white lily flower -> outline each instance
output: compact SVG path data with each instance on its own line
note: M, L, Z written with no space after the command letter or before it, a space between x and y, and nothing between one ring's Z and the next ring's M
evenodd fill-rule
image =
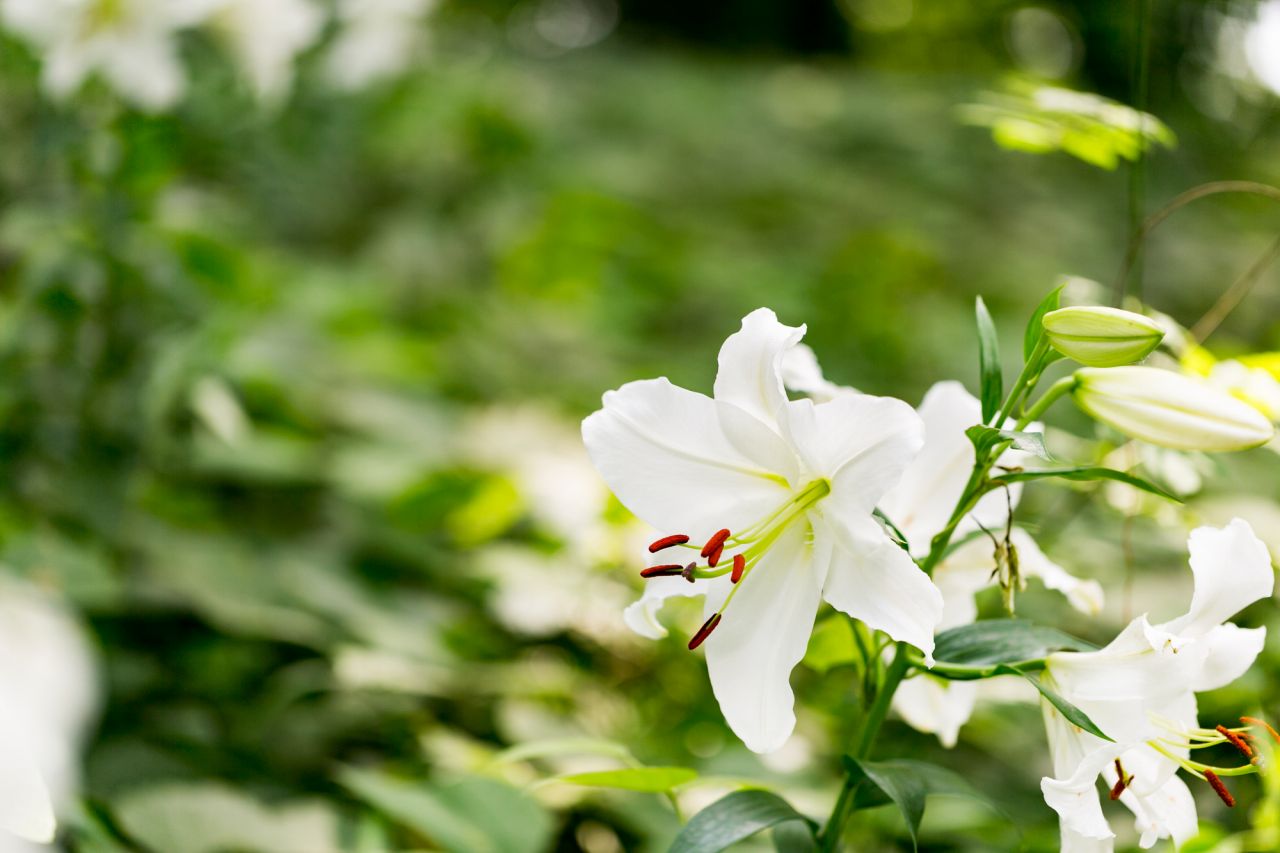
M771 310L758 309L722 345L713 398L679 388L664 378L633 382L605 395L603 408L583 421L583 437L592 461L622 503L644 521L673 535L653 544L664 564L644 571L651 580L644 597L627 612L627 622L648 637L666 633L655 617L663 599L672 595L705 594L707 622L689 645L705 643L712 688L730 726L752 751L768 752L784 744L796 724L788 675L803 656L820 600L930 655L943 601L937 588L873 518L872 511L921 447L923 427L913 409L897 399L848 394L824 403L786 399L780 368L785 352L796 345L806 330L781 325Z
M1134 813L1142 847L1151 847L1157 839L1172 837L1179 845L1196 834L1195 802L1176 772L1180 768L1219 787L1215 769L1191 759L1191 749L1230 741L1216 730L1198 728L1195 693L1221 687L1242 676L1262 649L1266 628L1242 629L1226 620L1249 604L1272 594L1274 579L1268 552L1245 521L1236 519L1223 528L1200 527L1191 533L1188 544L1195 587L1189 611L1181 617L1153 627L1144 615L1132 621L1110 645L1096 652L1061 652L1048 656L1044 681L1087 715L1117 743L1108 743L1076 727L1045 701L1043 707L1056 777L1041 781L1046 802L1060 814L1063 851L1111 851L1114 837L1101 812L1095 784L1099 774L1113 787L1113 794Z
M294 59L319 38L325 19L323 11L310 0L214 0L218 4L207 22L228 44L260 100L270 102L277 101L289 93L294 81Z
M340 0L336 14L342 28L330 50L326 64L329 78L337 86L345 90L357 90L392 76L408 65L416 48L422 44L421 22L436 5L437 0Z
M981 403L958 382L944 381L931 386L918 409L925 426L925 446L897 484L878 504L909 541L913 553L920 557L927 553L933 536L944 528L966 484L975 459L975 449L964 430L981 422ZM980 532L980 526L1001 536L1008 522L1010 507L1017 504L1022 490L1015 484L1007 497L1003 492L987 494L957 529L958 536L971 535L936 565L932 576L945 601L939 631L973 622L978 615L974 595L992 585L996 563L992 541ZM946 680L918 674L899 685L891 706L905 722L920 731L936 734L945 747L955 746L959 730L970 717L979 696L989 691L987 683ZM1103 590L1096 581L1078 579L1049 559L1026 532L1016 527L1010 533L1010 541L1017 550L1021 577L1038 577L1048 588L1060 591L1077 610L1094 616L1102 609ZM1025 466L1030 454L1011 449L1000 456L999 464L1011 467Z
M121 95L143 109L160 110L172 105L184 92L187 78L178 59L174 36L177 31L201 21L210 8L210 0L4 0L0 7L0 22L43 51L43 87L57 99L71 95L91 75L96 72Z

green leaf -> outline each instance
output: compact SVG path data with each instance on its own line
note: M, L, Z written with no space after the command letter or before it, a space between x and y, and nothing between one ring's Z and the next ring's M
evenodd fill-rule
M966 429L966 434L974 445L979 456L1001 442L1010 441L1014 448L1037 456L1046 460L1052 460L1044 444L1044 436L1040 433L998 429L982 425L976 425Z
M520 762L542 758L569 755L598 755L611 757L623 762L630 763L634 760L629 750L624 746L615 742L601 739L581 738L564 738L535 741L519 744L497 753L491 760L495 764Z
M1028 323L1024 335L1023 348L1024 362L1029 360L1043 332L1042 321L1046 314L1060 307L1061 292L1064 286L1060 285L1048 294L1035 310Z
M554 828L551 817L542 806L522 791L497 780L475 776L465 776L445 783L401 779L376 771L349 769L340 772L339 781L355 795L400 825L414 831L450 853L539 853L549 846Z
M937 635L934 655L941 671L947 667L968 668L994 674L994 668L1001 664L1021 664L1042 660L1051 653L1064 650L1079 651L1094 650L1095 646L1056 629L1017 619L993 619L980 621L946 630Z
M1076 481L1110 480L1120 482L1151 493L1175 502L1181 503L1181 499L1157 485L1140 477L1124 472L1097 466L1076 466L1078 467L1050 468L1004 473L990 481L993 486L1050 478L1059 478Z
M814 830L808 823L800 821L787 821L778 824L772 828L773 841L776 853L816 853L818 848Z
M926 795L941 795L965 797L978 801L1000 814L1005 813L994 801L973 786L959 774L946 768L927 762L908 759L895 759L875 762L846 756L843 761L852 778L863 780L856 790L853 802L855 809L869 808L892 803L898 806L903 815L914 846L919 825L924 813Z
M976 299L976 317L979 340L980 384L980 395L982 406L982 418L984 423L989 423L999 409L1003 393L1003 378L1000 364L998 340L994 324L981 296Z
M854 663L859 658L850 620L842 613L836 613L819 622L812 634L803 660L804 664L818 672L823 674L834 667Z
M615 770L586 772L556 777L560 781L583 786L613 788L633 791L655 793L664 793L696 779L699 774L688 767L649 767L627 768Z
M1043 683L1042 679L1013 666L1001 665L996 668L998 674L1009 674L1021 676L1034 686L1069 722L1089 733L1106 741L1114 742L1114 740L1100 730L1094 722L1080 709Z
M812 825L811 821L776 794L762 790L745 790L729 794L706 808L693 817L673 843L668 853L715 853L766 829L788 821L804 821Z

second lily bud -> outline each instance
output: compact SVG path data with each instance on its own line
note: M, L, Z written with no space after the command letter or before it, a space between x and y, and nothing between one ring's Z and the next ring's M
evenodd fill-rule
M1131 366L1106 369L1082 368L1076 371L1069 391L1076 403L1093 418L1115 428L1127 436L1172 449L1214 452L1241 450L1262 445L1272 438L1274 429L1270 421L1257 410L1239 399L1204 382L1173 372L1150 367Z
M1140 314L1119 309L1101 306L1075 306L1060 309L1047 313L1043 318L1043 329L1049 344L1059 353L1089 367L1113 367L1132 364L1146 357L1159 345L1164 335L1163 329L1154 321Z

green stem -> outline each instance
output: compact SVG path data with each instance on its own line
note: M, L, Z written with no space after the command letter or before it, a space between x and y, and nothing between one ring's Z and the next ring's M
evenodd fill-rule
M1029 423L1037 419L1057 400L1075 387L1077 381L1075 375L1061 378L1051 386L1041 397L1019 420L1017 424L1017 429L1022 429Z
M1022 371L1016 380L1002 408L988 426L1001 429L1023 396L1033 388L1044 368L1044 358L1048 354L1049 344L1045 335L1041 334L1031 355L1025 363Z

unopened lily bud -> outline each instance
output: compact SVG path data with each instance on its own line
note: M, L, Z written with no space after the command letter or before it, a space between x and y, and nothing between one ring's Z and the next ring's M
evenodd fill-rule
M1273 437L1274 427L1258 410L1227 393L1196 379L1170 371L1147 367L1131 366L1104 369L1083 367L1074 374L1075 381L1071 394L1080 408L1097 420L1111 426L1130 437L1177 450L1216 451L1242 450L1264 444Z
M1140 314L1119 309L1100 306L1077 306L1059 309L1048 313L1043 317L1043 328L1049 342L1056 351L1084 365L1094 367L1113 367L1135 363L1151 353L1161 342L1165 333L1158 323Z

